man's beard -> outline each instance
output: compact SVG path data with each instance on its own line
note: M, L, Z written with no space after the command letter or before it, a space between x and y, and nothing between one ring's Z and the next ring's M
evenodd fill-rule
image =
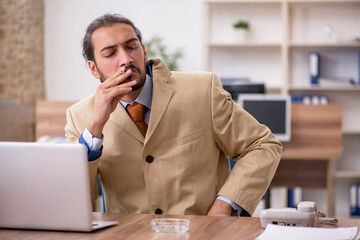
M128 69L130 69L133 71L131 72L136 72L140 74L140 78L134 86L132 86L132 92L137 90L143 87L145 83L146 77L146 72L145 67L144 68L142 72L138 67L134 66L136 65L131 64L125 71ZM106 79L104 75L101 71L97 66L95 63L95 65L97 70L100 76L100 79L101 83L105 81ZM131 80L131 74L127 79L122 82L122 83L126 82L130 82ZM144 66L146 65L146 62L144 60Z

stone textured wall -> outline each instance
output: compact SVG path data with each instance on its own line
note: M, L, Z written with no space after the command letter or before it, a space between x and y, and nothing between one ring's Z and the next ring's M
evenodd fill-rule
M30 118L32 122L30 126L34 127L34 108L37 99L41 99L45 97L44 82L44 0L0 0L0 104L4 99L15 101L17 105L26 105L30 110Z
M36 99L43 98L45 94L44 87L44 4L43 0L0 0L0 99L15 99L17 103L34 106Z

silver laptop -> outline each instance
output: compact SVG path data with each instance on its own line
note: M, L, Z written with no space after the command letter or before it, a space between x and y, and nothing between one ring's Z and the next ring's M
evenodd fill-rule
M92 221L92 209L90 196L89 176L86 147L80 144L73 144L26 143L12 142L0 142L0 228L32 229L89 232L94 230L113 225L119 223L110 221Z

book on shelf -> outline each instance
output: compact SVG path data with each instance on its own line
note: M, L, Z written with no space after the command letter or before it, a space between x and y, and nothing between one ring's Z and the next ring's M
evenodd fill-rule
M343 37L337 38L335 42L337 43L344 44L360 44L360 38L359 36L355 36L353 37L345 37L345 38Z
M309 55L309 60L308 64L311 85L313 85L321 87L353 87L357 85L357 84L360 85L360 52L358 52L358 80L352 78L340 77L324 77L320 75L320 64L321 58L319 53L317 52L310 52Z
M354 79L350 78L329 78L319 77L318 81L318 85L321 87L352 87L356 85L356 83Z
M360 216L360 184L358 183L352 183L350 184L349 185L349 198L350 216Z
M298 202L299 204L302 200L302 188L300 187L295 187L293 188L289 188L288 191L288 207L293 208L297 208Z
M273 208L284 208L288 206L288 191L287 187L271 187L270 190L270 207Z
M324 105L328 104L328 96L326 95L321 95L315 94L317 95L291 95L291 99L292 103L301 103L307 105Z
M275 208L287 208L285 207L296 208L298 204L298 203L302 201L302 195L303 191L301 187L295 187L291 188L283 187L271 187L269 192L270 198L270 202L269 200L270 206L268 207Z
M309 57L309 66L310 82L312 85L316 85L318 84L318 80L320 75L320 57L319 53L315 52L310 52Z
M355 216L360 216L360 184L357 184L356 190L357 188L356 197L356 212Z

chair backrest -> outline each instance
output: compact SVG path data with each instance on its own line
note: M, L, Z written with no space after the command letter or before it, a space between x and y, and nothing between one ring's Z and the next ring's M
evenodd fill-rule
M18 104L14 101L0 100L0 130L1 128L0 137L0 141L22 141L26 142L33 141L34 131L34 120L32 116L32 112L30 106Z
M66 109L75 103L75 102L68 101L70 102L52 101L41 100L36 102L36 131L35 135L37 140L42 136L52 136L50 137L65 136L65 130L64 130L66 123Z

